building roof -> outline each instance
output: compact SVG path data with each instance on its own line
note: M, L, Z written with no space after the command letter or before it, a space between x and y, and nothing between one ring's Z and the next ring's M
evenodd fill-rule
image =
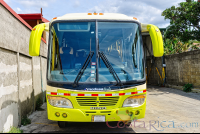
M21 17L19 17L21 16L17 14L6 2L3 1L5 0L0 0L0 4L4 6L11 14L23 24L28 28L31 30L32 30L32 27ZM42 37L41 39L45 44L46 42ZM45 21L47 21L46 18Z
M33 14L18 14L19 16L25 20L43 20L41 21L45 23L46 22L50 22L48 20L43 17L42 13L35 13Z

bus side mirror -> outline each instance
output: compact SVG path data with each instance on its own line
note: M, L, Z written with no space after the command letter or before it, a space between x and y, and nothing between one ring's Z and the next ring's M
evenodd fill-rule
M39 24L34 27L31 32L29 43L29 54L32 56L39 56L40 52L40 45L42 34L44 30L48 30L49 28L49 23L41 23L43 24Z
M162 35L159 29L159 28L154 25L150 24L147 25L147 31L148 29L151 38L153 50L154 57L162 57L164 53L163 40Z

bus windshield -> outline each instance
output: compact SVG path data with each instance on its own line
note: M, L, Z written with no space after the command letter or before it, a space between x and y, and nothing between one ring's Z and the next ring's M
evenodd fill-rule
M50 42L48 64L48 80L55 82L78 83L103 83L107 82L110 83L119 82L124 83L135 80L140 80L144 78L144 59L143 48L140 29L138 24L133 22L97 22L64 22L56 23L52 24L50 34Z

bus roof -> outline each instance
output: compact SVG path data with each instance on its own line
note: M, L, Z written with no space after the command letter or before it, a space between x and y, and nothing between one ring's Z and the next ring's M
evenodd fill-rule
M51 20L52 23L55 20L89 20L93 19L104 20L119 20L123 21L123 20L125 21L130 20L134 20L139 22L139 20L138 19L134 17L130 17L123 14L113 13L69 13L71 14L67 14L60 17L57 17Z

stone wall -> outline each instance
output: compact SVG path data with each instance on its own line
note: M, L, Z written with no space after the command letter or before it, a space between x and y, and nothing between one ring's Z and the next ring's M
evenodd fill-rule
M166 68L166 85L183 86L188 83L193 84L194 88L200 88L200 50L194 50L196 51L191 51L178 54L169 55L165 56ZM161 84L161 81L159 76L154 66L153 67L148 80L148 84L155 84L153 85ZM160 58L155 58L155 63L160 73L162 72L162 59ZM147 65L149 71L151 65L151 61L149 57L147 60Z
M46 69L47 45L41 40L41 50L40 55L42 56L37 57L33 57L29 56L29 39L31 31L32 30L27 27L21 22L12 14L0 3L0 64L0 132L5 132L9 131L10 127L13 126L17 127L21 122L22 117L27 115L31 113L35 110L36 101L39 96L43 101L45 99L46 81Z

